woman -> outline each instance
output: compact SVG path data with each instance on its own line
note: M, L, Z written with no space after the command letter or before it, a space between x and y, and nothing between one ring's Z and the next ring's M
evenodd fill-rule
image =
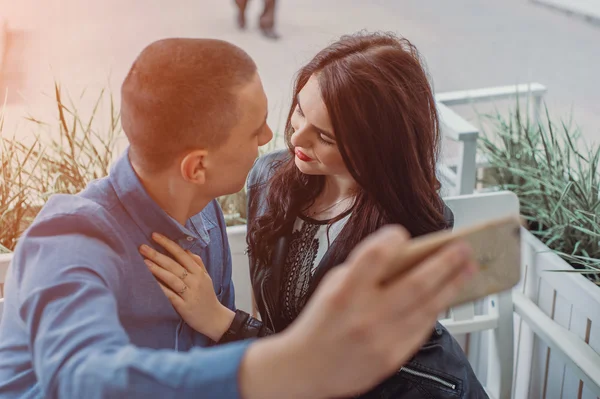
M387 34L358 34L344 37L322 51L299 72L285 132L288 150L266 155L257 161L250 174L248 184L248 237L251 277L255 299L263 323L238 310L227 331L219 330L220 342L259 336L282 331L296 318L325 274L344 260L359 241L382 226L391 223L403 225L414 237L452 227L452 215L439 196L440 185L435 174L439 137L438 119L433 93L415 47L406 40ZM458 344L439 323L432 332L431 338L406 366L363 397L382 398L487 398ZM199 297L215 296L207 289L188 304L189 312L180 311L182 301L179 297L171 300L189 324L204 334L211 322L207 316L190 310L211 302ZM160 238L159 243L172 252L178 251L174 244ZM155 275L162 276L157 267L150 267Z

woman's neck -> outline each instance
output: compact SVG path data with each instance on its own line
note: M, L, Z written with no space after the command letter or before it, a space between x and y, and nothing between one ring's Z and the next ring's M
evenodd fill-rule
M311 205L303 212L310 217L319 220L325 220L332 219L345 212L352 207L357 190L356 189L357 185L352 178L342 178L327 176L323 190Z
M333 203L342 199L355 196L357 189L357 183L350 177L330 176L326 176L324 187L318 198L319 202L328 203Z

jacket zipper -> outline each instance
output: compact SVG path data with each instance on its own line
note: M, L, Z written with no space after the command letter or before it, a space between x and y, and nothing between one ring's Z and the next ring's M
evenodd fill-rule
M424 378L438 383L450 389L454 390L456 389L456 385L434 375L415 370L411 368L403 367L399 370L402 372L405 372L414 376Z

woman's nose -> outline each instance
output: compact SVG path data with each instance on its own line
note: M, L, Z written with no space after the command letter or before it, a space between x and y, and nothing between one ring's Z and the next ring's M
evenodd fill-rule
M291 142L294 147L310 148L310 144L309 133L307 130L304 126L299 127L301 128L295 130L292 135L291 138Z

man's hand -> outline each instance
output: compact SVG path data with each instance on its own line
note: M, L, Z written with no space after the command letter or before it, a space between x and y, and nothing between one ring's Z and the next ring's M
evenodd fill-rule
M414 354L430 335L439 314L447 308L464 283L477 270L466 244L454 244L445 248L405 273L395 281L382 284L382 277L388 269L395 266L393 260L401 257L403 248L409 237L404 229L397 227L385 227L363 241L351 254L345 264L333 270L326 276L300 316L284 333L257 342L250 347L243 360L240 372L240 389L244 398L322 398L354 395L369 389L396 371Z

